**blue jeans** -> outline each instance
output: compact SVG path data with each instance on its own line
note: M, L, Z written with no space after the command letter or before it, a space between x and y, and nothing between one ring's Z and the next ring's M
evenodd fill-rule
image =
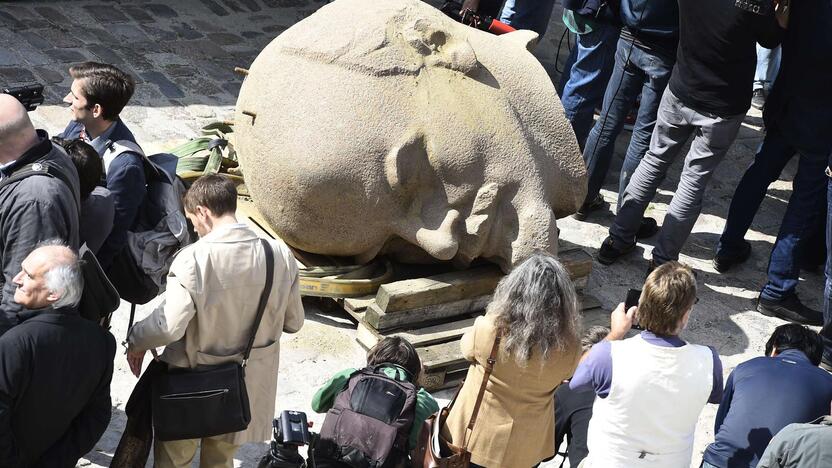
M516 29L525 29L535 31L542 38L547 30L554 4L554 0L506 0L500 15L500 21L510 25Z
M832 218L832 179L827 179L827 202L826 225L826 246L827 252L825 268L825 279L823 317L825 326L821 329L820 334L823 339L824 345L824 349L823 356L825 361L832 362L832 253ZM830 165L832 165L832 157L830 157Z
M616 43L621 29L599 22L592 32L578 35L577 44L572 50L568 63L572 63L568 73L564 73L561 82L562 87L561 100L565 115L571 124L581 151L583 151L587 136L593 124L594 110L601 105L614 60Z
M759 151L737 186L729 210L726 225L717 247L717 255L733 256L737 253L770 184L778 179L784 167L795 154L799 154L798 169L793 182L793 190L775 243L772 250L768 270L768 281L761 292L761 297L776 301L784 299L793 294L798 283L801 240L808 238L816 227L822 214L827 176L823 173L827 163L828 155L803 151L790 142L774 127L769 130Z
M623 127L627 116L640 92L642 97L637 117L622 169L620 173L618 207L620 207L623 193L635 169L648 149L655 124L657 112L661 98L669 80L675 60L632 46L632 42L619 38L613 71L607 86L601 114L589 134L583 155L588 173L588 189L585 203L589 202L597 196L605 180L614 152L616 139Z
M770 89L772 86L778 73L781 59L781 49L779 46L774 49L767 49L757 44L756 51L757 61L753 89Z

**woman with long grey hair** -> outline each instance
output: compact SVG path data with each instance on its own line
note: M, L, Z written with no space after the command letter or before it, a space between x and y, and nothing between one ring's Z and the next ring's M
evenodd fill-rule
M580 319L576 293L567 271L554 257L546 254L535 254L518 266L500 282L484 316L478 317L473 326L461 339L463 356L471 363L464 383L443 428L443 434L451 444L461 447L467 444L473 466L502 467L530 467L554 454L554 391L562 381L572 375L581 353L580 338ZM473 430L467 430L485 374L490 354L496 345L496 356L484 392Z

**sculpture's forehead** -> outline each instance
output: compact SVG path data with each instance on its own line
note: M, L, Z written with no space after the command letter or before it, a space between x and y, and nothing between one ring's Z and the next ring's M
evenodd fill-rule
M425 57L449 41L464 40L473 33L478 34L482 33L454 22L438 10L421 2L409 2L397 0L380 0L371 4L360 0L340 0L322 7L319 11L285 31L275 42L279 53L302 56L306 59L340 66L374 75L415 74L425 66Z

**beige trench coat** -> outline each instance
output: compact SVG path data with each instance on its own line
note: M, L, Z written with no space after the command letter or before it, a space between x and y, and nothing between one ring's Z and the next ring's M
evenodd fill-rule
M545 361L533 355L523 368L501 349L488 382L478 416L468 444L472 462L490 468L528 468L555 453L554 440L554 391L561 382L572 375L580 357L580 348L576 342L575 348L559 352L551 352ZM451 443L462 447L470 418L484 375L484 368L494 342L496 331L493 315L486 315L477 318L473 327L460 339L463 356L471 362L464 384L442 431Z
M164 302L149 316L134 325L129 333L128 343L131 349L144 350L165 346L160 358L171 366L192 368L198 365L212 365L236 360L240 362L255 318L258 302L265 283L265 256L259 237L243 223L219 227L195 243L183 249L175 258L168 275ZM282 332L296 333L303 325L304 313L299 292L298 267L292 253L282 241L271 240L276 265L271 293L255 339L245 375L252 417L249 427L244 431L221 436L224 441L235 444L265 441L271 439L271 424L275 410L280 338Z

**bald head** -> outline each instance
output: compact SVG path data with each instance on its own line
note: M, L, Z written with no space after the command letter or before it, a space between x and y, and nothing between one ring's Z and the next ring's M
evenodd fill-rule
M15 97L5 94L0 94L0 163L4 164L18 158L27 150L37 143L37 134L23 105Z
M32 251L24 260L21 265L21 271L14 279L14 283L18 286L14 297L16 302L29 309L41 309L49 307L57 308L77 305L80 300L83 289L83 278L78 257L72 250L56 241L49 241Z

